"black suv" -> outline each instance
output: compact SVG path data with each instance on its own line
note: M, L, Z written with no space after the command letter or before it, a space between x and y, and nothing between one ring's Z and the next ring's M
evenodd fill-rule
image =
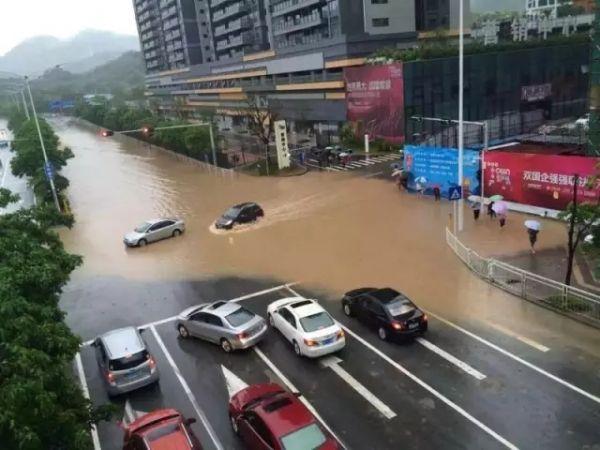
M262 208L255 203L249 202L236 205L227 210L215 223L215 227L219 229L232 229L235 224L241 224L253 222L264 216L264 212Z

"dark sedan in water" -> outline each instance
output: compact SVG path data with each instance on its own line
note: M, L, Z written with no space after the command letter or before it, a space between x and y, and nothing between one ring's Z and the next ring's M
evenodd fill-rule
M395 337L411 337L425 332L428 327L428 319L426 314L421 310L408 298L394 289L388 288L361 288L347 292L342 299L342 307L345 314L350 317L355 317L368 326L376 330L382 340Z
M237 224L251 223L257 221L259 218L264 217L264 211L257 203L248 202L233 206L222 215L215 223L215 227L219 229L232 229Z

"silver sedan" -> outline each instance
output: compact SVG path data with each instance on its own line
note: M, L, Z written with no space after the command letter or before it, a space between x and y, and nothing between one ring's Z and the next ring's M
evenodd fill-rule
M133 231L126 234L123 240L127 246L144 246L148 243L171 237L175 237L181 235L185 230L185 225L183 221L179 219L169 218L162 218L149 220L141 224Z
M177 317L176 328L183 339L192 336L220 345L225 352L231 352L232 350L249 348L259 342L267 332L267 325L265 320L261 317L233 302L217 301L218 302L196 305L185 310Z

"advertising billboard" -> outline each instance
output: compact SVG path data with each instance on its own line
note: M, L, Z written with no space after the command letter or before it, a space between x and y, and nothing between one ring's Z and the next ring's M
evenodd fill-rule
M446 148L423 146L405 146L404 153L404 169L408 174L408 186L412 189L416 188L415 180L421 177L425 179L426 192L431 192L434 186L438 186L443 196L447 198L450 188L457 186L458 166L458 150L453 148ZM465 149L463 157L463 197L473 194L479 194L478 172L480 167L479 151Z
M572 199L574 187L574 174L579 175L578 197L582 202L589 201L597 201L599 192L598 184L592 187L588 187L589 179L597 173L595 167L600 159L580 156L570 156L499 152L486 152L484 178L485 188L484 193L486 197L497 194L503 195L506 200L524 204L557 210L563 210Z
M368 134L374 138L382 138L391 143L400 144L404 142L404 98L403 67L401 62L387 65L354 67L344 68L344 75L346 87L347 119L354 124L357 134Z

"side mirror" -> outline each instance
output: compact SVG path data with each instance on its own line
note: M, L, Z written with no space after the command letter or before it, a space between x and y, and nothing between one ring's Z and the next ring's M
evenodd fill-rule
M197 419L192 417L185 419L185 424L188 425L190 425L197 422Z

